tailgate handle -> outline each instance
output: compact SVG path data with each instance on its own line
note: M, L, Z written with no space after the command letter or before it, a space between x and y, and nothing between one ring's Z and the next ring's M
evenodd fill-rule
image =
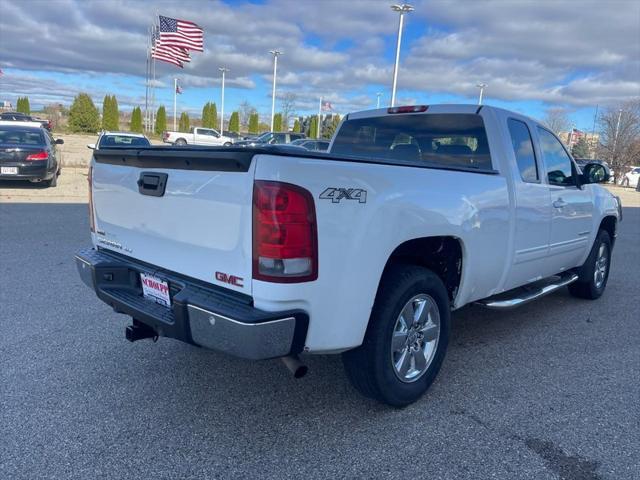
M140 194L160 197L164 195L168 176L166 173L146 172L142 172L138 181L137 182Z

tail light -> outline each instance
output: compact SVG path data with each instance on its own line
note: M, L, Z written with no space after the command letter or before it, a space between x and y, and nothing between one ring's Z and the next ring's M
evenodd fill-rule
M88 190L89 196L88 201L89 215L90 231L95 233L95 224L93 204L92 185L92 180L93 166L90 164L88 172Z
M293 283L317 280L318 268L317 234L315 208L313 198L307 190L291 184L271 181L255 181L253 195L253 279L279 283Z
M43 151L28 155L25 160L38 161L44 161L48 160L49 156L47 152L46 151Z
M167 140L169 137L169 136L168 132L164 131L166 132L163 132L163 140Z

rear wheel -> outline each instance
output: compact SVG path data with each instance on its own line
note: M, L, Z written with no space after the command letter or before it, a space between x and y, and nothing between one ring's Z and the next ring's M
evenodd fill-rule
M57 171L50 180L46 181L46 187L56 187L57 185L57 181L58 175Z
M179 146L183 146L187 144L186 140L181 138L181 139L176 140L175 145Z
M434 380L442 364L448 344L450 324L450 312L447 292L439 277L421 266L391 266L384 275L376 298L363 344L359 347L343 354L343 360L347 374L355 388L364 395L395 407L403 407L416 401L424 394Z
M581 268L579 273L580 277L579 280L569 285L569 290L572 295L580 298L591 299L596 299L600 297L604 291L608 280L611 257L611 242L609 234L604 230L600 230L597 236L591 251L585 263Z

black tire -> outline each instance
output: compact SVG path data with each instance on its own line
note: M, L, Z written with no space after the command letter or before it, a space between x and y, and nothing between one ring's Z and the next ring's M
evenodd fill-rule
M226 147L232 146L232 143L230 142L226 142L222 145Z
M176 140L175 145L178 146L183 146L187 145L187 143L185 139L179 138L181 139Z
M404 407L418 400L430 387L439 371L445 356L449 338L450 326L450 306L447 291L439 277L429 270L422 267L407 265L395 265L388 268L383 277L377 294L363 343L360 347L343 353L343 361L347 375L354 387L364 395L394 407ZM421 376L409 383L400 380L395 371L392 363L391 340L400 312L415 295L426 294L435 301L440 318L440 332L431 362Z
M611 240L608 232L604 230L600 230L597 235L589 255L583 266L578 270L579 279L568 286L570 293L574 296L580 298L594 300L599 298L603 293L606 287L610 270L611 256ZM595 277L599 252L603 244L607 255L606 262L606 269L603 282L598 286Z

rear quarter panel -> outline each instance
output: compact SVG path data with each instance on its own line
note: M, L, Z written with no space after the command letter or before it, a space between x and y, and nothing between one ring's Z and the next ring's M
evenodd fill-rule
M253 280L254 305L262 309L302 308L308 311L311 319L306 346L310 352L334 352L357 346L362 342L383 270L391 253L406 240L430 236L449 235L459 239L463 247L463 265L462 280L455 304L459 306L495 293L504 271L509 238L509 195L505 178L499 175L353 162L260 155L256 159L256 179L288 182L308 189L315 200L318 228L319 258L319 278L314 282L295 284L276 284ZM366 202L344 199L337 203L318 198L327 187L364 189L366 193Z

